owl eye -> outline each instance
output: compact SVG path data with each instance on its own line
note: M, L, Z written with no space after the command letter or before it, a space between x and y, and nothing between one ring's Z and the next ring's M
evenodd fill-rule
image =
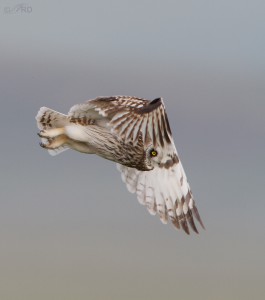
M150 156L155 157L156 157L158 153L157 152L155 149L151 149L150 152Z

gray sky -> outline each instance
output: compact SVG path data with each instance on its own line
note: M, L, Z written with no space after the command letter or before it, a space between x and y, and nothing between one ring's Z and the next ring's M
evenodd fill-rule
M0 299L60 299L184 299L261 299L265 292L264 282L265 274L264 161L265 67L265 1L146 1L29 1L25 2L27 12L13 9L20 1L0 1L0 85L2 110L0 133L2 138L0 164ZM66 113L72 105L100 95L118 95L123 94L153 99L162 96L165 102L176 144L194 194L196 202L207 229L199 235L186 236L169 225L163 226L157 217L152 217L137 201L135 196L128 193L114 164L96 157L68 151L54 158L39 147L35 117L40 106L47 106Z

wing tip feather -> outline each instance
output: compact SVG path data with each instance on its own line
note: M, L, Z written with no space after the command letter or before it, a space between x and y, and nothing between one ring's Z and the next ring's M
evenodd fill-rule
M196 206L194 204L192 211L195 217L203 229L206 230L204 225L201 219L200 215Z
M139 108L139 112L142 114L150 113L151 112L155 110L160 106L163 105L163 101L162 98L157 98L153 100L148 104L148 105L141 108Z

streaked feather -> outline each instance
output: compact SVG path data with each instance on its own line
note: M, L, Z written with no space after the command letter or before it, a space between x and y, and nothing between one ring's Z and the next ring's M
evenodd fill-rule
M170 170L156 168L156 169L149 171L144 171L142 172L135 169L123 166L117 165L118 170L120 171L128 189L132 192L136 192L139 202L146 206L151 215L158 214L162 222L166 224L168 220L178 229L181 227L188 235L190 232L189 227L195 232L198 233L194 218L198 221L201 226L204 227L193 199L185 174L182 174L181 170L183 170L181 163L178 164L173 166ZM183 183L180 182L180 176L183 176ZM137 191L135 187L137 182Z
M141 98L126 96L114 96L110 97L100 97L72 107L67 115L42 107L36 117L38 126L44 132L40 135L44 146L53 156L69 148L86 153L94 153L106 159L117 162L118 169L121 173L122 179L131 193L136 193L139 202L146 207L150 214L158 214L163 223L171 222L178 229L182 228L188 235L191 230L198 233L195 220L204 228L203 224L195 204L191 190L184 170L175 147L164 103L162 98L157 98L151 101ZM150 149L155 149L155 157L150 158ZM63 138L56 137L57 132Z

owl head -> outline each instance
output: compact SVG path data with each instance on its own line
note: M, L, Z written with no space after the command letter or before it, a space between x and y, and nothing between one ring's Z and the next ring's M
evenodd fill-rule
M145 152L146 162L146 169L151 170L158 167L167 169L170 168L173 164L178 163L178 158L176 154L169 149L159 146L155 146L151 144L147 148Z

